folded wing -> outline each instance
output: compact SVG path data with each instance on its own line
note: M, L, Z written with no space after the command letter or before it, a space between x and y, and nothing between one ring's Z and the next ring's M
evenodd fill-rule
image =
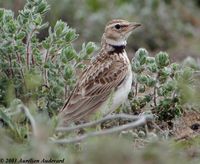
M123 62L120 59L116 60L116 58L113 54L113 56L102 56L93 61L89 67L85 70L80 78L77 83L72 93L63 107L60 111L60 115L64 123L72 122L77 121L92 113L93 112L101 106L103 102L107 100L112 91L116 89L123 82L126 77L128 69L128 68L127 64ZM115 60L113 60L113 57L115 57ZM104 62L100 61L104 60Z

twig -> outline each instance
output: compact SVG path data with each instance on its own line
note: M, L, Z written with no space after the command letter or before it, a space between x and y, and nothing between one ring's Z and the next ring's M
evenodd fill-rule
M8 55L9 59L9 64L11 76L12 79L14 76L14 72L12 68L12 59L10 55Z
M156 94L157 89L156 85L154 88L153 99L154 105L156 108L157 104L156 98L157 92Z
M19 54L19 53L16 52L17 60L20 66L20 71L23 78L24 80L24 74L23 70L21 66L21 64L23 64L21 60L21 58Z
M16 52L15 55L16 53L17 60L19 64L23 63L21 62L21 58L19 54L19 53Z
M145 116L141 116L137 121L133 122L120 126L109 129L104 130L95 132L91 132L74 138L70 138L66 139L55 140L53 141L54 143L63 144L76 143L84 140L88 138L89 137L100 136L114 133L129 129L138 127L139 126L144 125L146 122L154 120L153 119L153 115L143 115Z
M26 49L26 57L27 67L29 70L30 64L30 58L31 54L30 49L30 37L28 34L27 39L27 41L26 46L27 44Z
M35 120L29 111L30 110L26 107L21 105L18 107L20 108L22 112L24 112L26 116L30 121L32 127L33 135L36 136L38 135L36 135L37 133L36 123Z
M47 59L48 61L49 53L49 49L47 49L45 55L44 63L46 63Z
M20 72L22 77L24 81L24 85L25 83L25 81L24 74L22 66L23 62L22 61L19 53L18 52L14 53L16 54L16 56L18 63L20 66ZM16 41L14 40L13 39L13 44L16 45L17 45ZM21 31L21 27L18 31L19 33Z
M65 84L64 89L64 97L66 100L67 96L67 92L68 88Z
M46 85L49 86L48 79L48 71L45 67L44 72L44 80ZM44 63L46 63L49 57L49 50L50 49L46 50L45 56Z
M125 114L117 114L115 115L110 115L98 120L82 124L72 127L59 127L55 130L58 131L62 131L67 132L79 129L88 127L96 125L109 120L118 119L136 120L137 120L142 117L138 116L136 116Z
M138 83L136 81L135 88L135 96L137 96L138 88Z
M36 30L36 28L34 28L30 33L29 35L28 33L26 44L26 58L27 62L26 60L27 64L27 68L29 69L30 67L30 63L33 57L32 58L31 45L31 40L32 36Z

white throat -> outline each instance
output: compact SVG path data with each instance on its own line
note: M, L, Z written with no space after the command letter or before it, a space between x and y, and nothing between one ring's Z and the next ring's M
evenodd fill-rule
M106 39L106 43L110 45L119 46L124 46L122 45L126 46L127 43L126 40L119 40L117 41L109 39Z

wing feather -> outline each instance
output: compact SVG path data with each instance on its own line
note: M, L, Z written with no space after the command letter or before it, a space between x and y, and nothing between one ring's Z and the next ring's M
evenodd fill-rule
M103 102L108 98L111 93L113 89L115 89L123 82L126 77L128 69L127 63L124 63L119 57L119 59L114 55L107 56L101 56L101 58L98 58L90 64L90 66L85 70L80 78L77 83L75 88L63 107L60 112L60 116L62 117L64 122L71 122L76 121L84 117L93 112L102 105ZM101 61L103 60L104 62Z

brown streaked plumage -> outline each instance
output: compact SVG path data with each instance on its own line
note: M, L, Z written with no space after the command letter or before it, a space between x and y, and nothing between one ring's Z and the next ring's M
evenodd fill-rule
M101 111L104 114L111 112L117 108L126 99L129 92L131 88L132 76L130 64L129 60L125 51L126 41L131 32L137 27L141 25L137 23L131 23L124 20L117 19L109 22L106 27L102 39L101 45L101 49L99 53L82 74L79 79L72 93L61 110L59 114L63 125L68 124L72 122L78 121L82 119L87 118L93 113L97 111ZM110 103L111 99L111 94L113 97L113 102Z

